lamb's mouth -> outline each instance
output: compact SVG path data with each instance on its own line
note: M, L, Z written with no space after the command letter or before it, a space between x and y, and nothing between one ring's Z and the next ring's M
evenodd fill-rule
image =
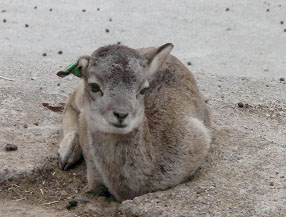
M128 125L124 124L120 124L116 123L118 124L112 123L113 126L117 128L124 128Z

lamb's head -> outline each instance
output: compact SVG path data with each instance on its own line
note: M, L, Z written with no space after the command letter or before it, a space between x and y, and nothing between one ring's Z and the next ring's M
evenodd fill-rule
M80 57L74 70L78 69L85 83L85 88L86 102L84 106L85 111L96 128L104 133L126 134L130 132L141 124L144 116L144 92L149 87L149 83L152 79L153 75L168 56L174 45L168 43L141 56L137 51L127 47L118 45L111 45L100 48L93 52L91 56Z

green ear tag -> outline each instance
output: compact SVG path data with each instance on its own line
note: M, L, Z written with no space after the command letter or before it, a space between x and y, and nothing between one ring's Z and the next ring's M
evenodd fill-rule
M70 72L71 68L72 70L73 68L77 63L78 62L74 62L68 66L68 67L64 70Z
M67 75L70 74L73 69L77 64L77 62L74 62L68 66L65 70L65 71ZM73 74L78 77L81 77L80 69L75 69L77 70L74 70Z
M75 76L80 77L81 77L81 74L80 69L76 69L73 73Z

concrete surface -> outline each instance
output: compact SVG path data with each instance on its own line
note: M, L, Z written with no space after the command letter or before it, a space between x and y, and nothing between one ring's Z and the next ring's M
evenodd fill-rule
M13 0L7 1L1 0L1 10L5 9L6 13L0 13L0 27L1 57L14 57L23 59L55 62L59 64L68 64L78 56L91 53L97 47L119 41L131 47L158 46L167 42L172 42L175 46L173 53L185 62L191 61L193 70L212 74L244 76L259 78L264 77L271 78L278 78L285 75L286 61L286 46L285 42L286 38L286 6L283 0L270 1L254 0L216 0L212 1L204 0L199 1L193 0L167 1L162 0L130 1L125 0L113 1L97 0L75 1L61 0L42 1L36 0ZM56 54L60 50L64 51L62 57ZM42 53L48 53L46 58L41 57ZM285 21L284 25L280 25L280 21ZM36 11L33 6L37 6ZM87 12L82 12L83 8ZM3 23L4 18L7 22ZM29 27L25 28L26 23ZM110 32L106 33L107 28Z
M44 1L36 0L6 1L2 0L0 6L0 74L15 81L0 80L0 184L12 178L28 177L54 168L56 164L56 150L60 135L61 114L45 108L42 103L60 107L79 80L73 77L59 79L54 75L58 70L75 60L79 56L90 53L100 46L118 42L135 48L149 46L157 46L171 41L175 46L173 54L177 56L186 64L190 61L189 69L193 72L203 93L209 101L214 117L214 140L210 154L206 162L191 181L168 191L148 194L121 204L119 210L122 216L273 216L283 216L286 211L286 135L286 83L278 81L280 77L286 78L286 13L286 5L283 0L271 1L253 0L175 1L128 1L124 0L116 1L78 1L58 0ZM48 208L26 201L5 201L8 205L1 202L0 216L31 216L39 210L47 210L47 216L56 216L60 207ZM14 152L4 152L4 146L8 143L16 144L19 149ZM237 108L238 101L248 104L247 108ZM20 206L21 210L12 209ZM64 54L57 54L61 50Z

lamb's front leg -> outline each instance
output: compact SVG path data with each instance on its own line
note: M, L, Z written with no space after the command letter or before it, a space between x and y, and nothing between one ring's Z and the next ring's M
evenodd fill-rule
M91 193L97 196L103 191L104 187L104 185L101 176L97 170L94 164L94 163L89 160L86 160L87 170L87 176L88 186L87 193Z
M99 196L99 194L103 191L104 187L103 182L101 175L96 168L96 166L94 158L93 141L92 137L88 133L87 124L84 116L83 114L80 118L80 142L82 149L84 158L86 163L87 171L87 179L88 183L87 190L86 194L91 194L94 196Z
M63 139L59 146L58 155L59 153L59 165L60 169L65 170L67 170L82 157L82 151L79 142L79 119L78 121L79 116L78 112L74 110L70 104L71 103L68 103L65 109L63 119Z

